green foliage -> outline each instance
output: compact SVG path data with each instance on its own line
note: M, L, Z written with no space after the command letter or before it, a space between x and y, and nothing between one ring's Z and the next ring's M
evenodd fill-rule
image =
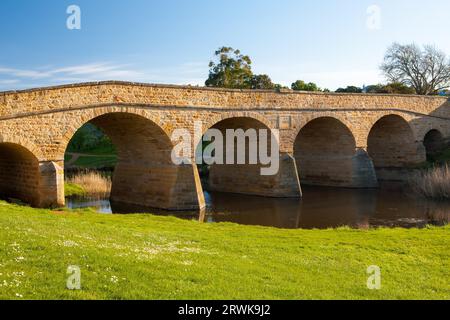
M353 230L347 228L334 230L283 230L272 228L243 226L227 223L208 224L150 215L107 215L95 214L90 209L74 211L64 210L54 211L35 209L0 202L0 261L1 299L196 299L374 299L450 299L448 284L450 265L450 226L408 230L400 229ZM382 290L367 290L367 267L378 264L382 270ZM67 268L72 265L80 266L82 290L66 290Z
M84 189L80 186L75 184L69 183L65 183L64 188L65 186L65 197L78 196L84 196L86 193Z
M366 90L367 93L388 94L414 94L416 93L414 88L409 87L401 83L395 82L394 83L390 83L385 85L377 84L379 85L372 85L367 87Z
M207 87L214 87L238 89L257 89L272 90L276 88L276 86L272 81L269 76L264 74L260 75L253 74L251 67L252 62L249 56L241 54L240 50L236 50L230 47L223 47L215 52L216 61L211 61L209 65L210 69L208 78L205 83Z
M251 79L250 84L251 89L258 89L271 90L275 89L275 85L272 81L268 75L254 75Z
M92 153L96 151L102 154L116 154L116 149L112 142L106 134L94 125L89 123L86 124L77 131L71 140L67 149L68 152L85 153Z
M296 82L292 83L291 88L292 90L299 91L303 91L318 92L322 91L316 84L311 82L309 83L307 83L302 80L297 80Z
M210 69L209 76L205 84L209 87L236 88L243 89L251 89L251 82L253 75L251 68L251 60L249 56L241 54L241 52L230 47L223 47L215 52L217 62L211 61L209 65Z
M113 155L91 155L87 156L82 156L77 159L73 165L74 167L90 169L108 168L112 168L116 166L117 162L117 156Z
M348 86L345 88L340 88L335 91L338 93L362 93L363 90L361 88L354 86Z

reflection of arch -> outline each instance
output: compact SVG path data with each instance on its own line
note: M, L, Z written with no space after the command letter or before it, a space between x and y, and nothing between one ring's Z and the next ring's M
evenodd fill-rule
M436 155L444 149L445 145L444 139L442 134L439 130L433 129L426 134L424 138L424 142L423 142L425 147L427 156L428 158L432 157Z
M375 168L400 168L409 165L418 163L424 160L417 147L413 131L410 125L403 117L396 115L387 115L378 120L371 129L368 139L368 152L374 162Z
M172 162L171 155L173 144L166 132L155 122L141 115L131 112L111 112L101 114L93 118L89 117L88 122L93 124L102 130L111 140L117 151L118 161L114 171L111 195L113 201L165 209L194 209L199 207L195 180L193 166L177 166ZM74 134L84 123L81 123L77 129L72 128L68 131ZM71 138L66 135L67 145Z
M40 206L40 186L41 182L39 164L37 157L29 150L23 146L13 143L4 143L0 143L0 194L2 198L15 198L23 201L33 206Z
M294 154L299 172L301 182L306 184L332 186L349 186L352 184L353 158L355 156L356 146L355 138L349 128L340 121L335 118L329 117L321 117L313 120L306 124L300 131L294 143Z

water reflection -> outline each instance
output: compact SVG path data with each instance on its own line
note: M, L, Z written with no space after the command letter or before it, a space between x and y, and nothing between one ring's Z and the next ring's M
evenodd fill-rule
M442 225L450 221L450 203L442 203L421 201L412 197L400 186L389 185L377 190L362 190L315 187L304 187L303 199L278 199L231 194L211 193L205 192L207 207L203 212L170 212L102 200L68 199L69 208L96 207L100 213L148 213L175 216L182 218L210 223L219 222L230 222L248 225L270 226L280 228L294 229L298 228L311 229L316 228L320 229L347 226L358 228L367 228L381 226L410 228L415 227L423 227L429 224Z

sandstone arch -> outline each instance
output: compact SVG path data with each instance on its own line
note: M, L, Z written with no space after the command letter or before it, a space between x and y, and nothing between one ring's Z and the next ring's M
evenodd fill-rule
M181 210L198 209L204 206L200 184L196 167L192 165L176 165L172 162L171 155L173 145L169 137L163 129L154 122L140 115L124 112L113 112L103 114L89 121L107 134L117 149L118 161L114 171L111 196L111 200L121 203L135 204L162 209L173 210Z
M69 143L77 131L85 124L94 121L94 119L111 114L127 114L146 119L151 123L157 126L167 135L169 135L169 131L164 123L161 123L159 117L142 109L133 107L126 107L108 106L106 107L94 107L89 109L83 110L83 112L74 114L71 118L71 121L68 126L62 133L62 140L57 150L56 154L59 159L64 159L64 155Z
M250 164L249 138L245 139L245 164L238 164L237 159L237 140L231 141L234 145L234 164L226 164L227 152L227 143L231 143L226 139L226 132L228 129L237 130L242 129L245 133L252 129L256 132L257 138L257 151L253 150L252 154L259 152L260 141L259 130L266 130L268 139L267 144L267 149L270 155L271 151L272 141L271 136L273 132L266 121L247 116L238 116L236 117L227 117L210 125L205 131L209 129L215 129L219 130L224 138L224 145L223 149L224 163L211 165L209 169L208 189L212 191L274 197L301 197L301 191L297 174L295 163L289 154L279 154L279 148L274 148L277 150L275 156L279 164L278 169L273 175L262 175L261 168L271 166L262 163L259 155L256 164ZM277 146L280 142L275 138Z
M5 199L10 198L18 199L35 207L45 207L63 203L63 198L61 193L58 194L57 190L61 183L58 179L58 173L61 173L61 169L54 162L39 162L38 158L29 150L23 146L18 144L6 142L0 143L0 196Z
M312 120L305 125L299 132L294 143L294 156L296 160L300 178L302 184L325 186L350 187L376 187L376 181L374 177L373 165L363 150L357 150L356 142L352 133L348 127L338 119L331 117L321 117Z
M404 168L412 167L425 161L425 148L416 141L414 133L408 122L402 117L398 115L386 115L378 120L374 125L371 130L368 137L368 152L374 163L379 180L391 180L389 172Z
M443 135L439 130L433 129L429 131L428 131L424 138L424 146L426 150L427 158L432 158L435 156L445 148L445 141Z

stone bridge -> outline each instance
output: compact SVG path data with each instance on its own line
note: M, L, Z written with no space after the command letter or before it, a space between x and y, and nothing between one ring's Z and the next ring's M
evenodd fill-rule
M426 154L434 152L450 138L450 104L446 98L417 96L258 91L235 90L114 82L80 84L0 93L0 192L2 196L18 198L37 207L64 206L64 155L69 142L79 128L90 122L101 128L112 140L118 151L118 160L113 179L112 200L172 210L197 209L205 205L201 183L196 165L174 165L171 160L172 143L171 134L176 128L185 128L194 133L194 121L202 121L204 133L210 128L225 129L267 128L280 130L280 170L276 176L260 176L260 165L213 165L210 171L210 185L213 190L273 197L301 197L301 184L361 188L377 187L378 181L395 178L395 171L416 166L426 161Z

